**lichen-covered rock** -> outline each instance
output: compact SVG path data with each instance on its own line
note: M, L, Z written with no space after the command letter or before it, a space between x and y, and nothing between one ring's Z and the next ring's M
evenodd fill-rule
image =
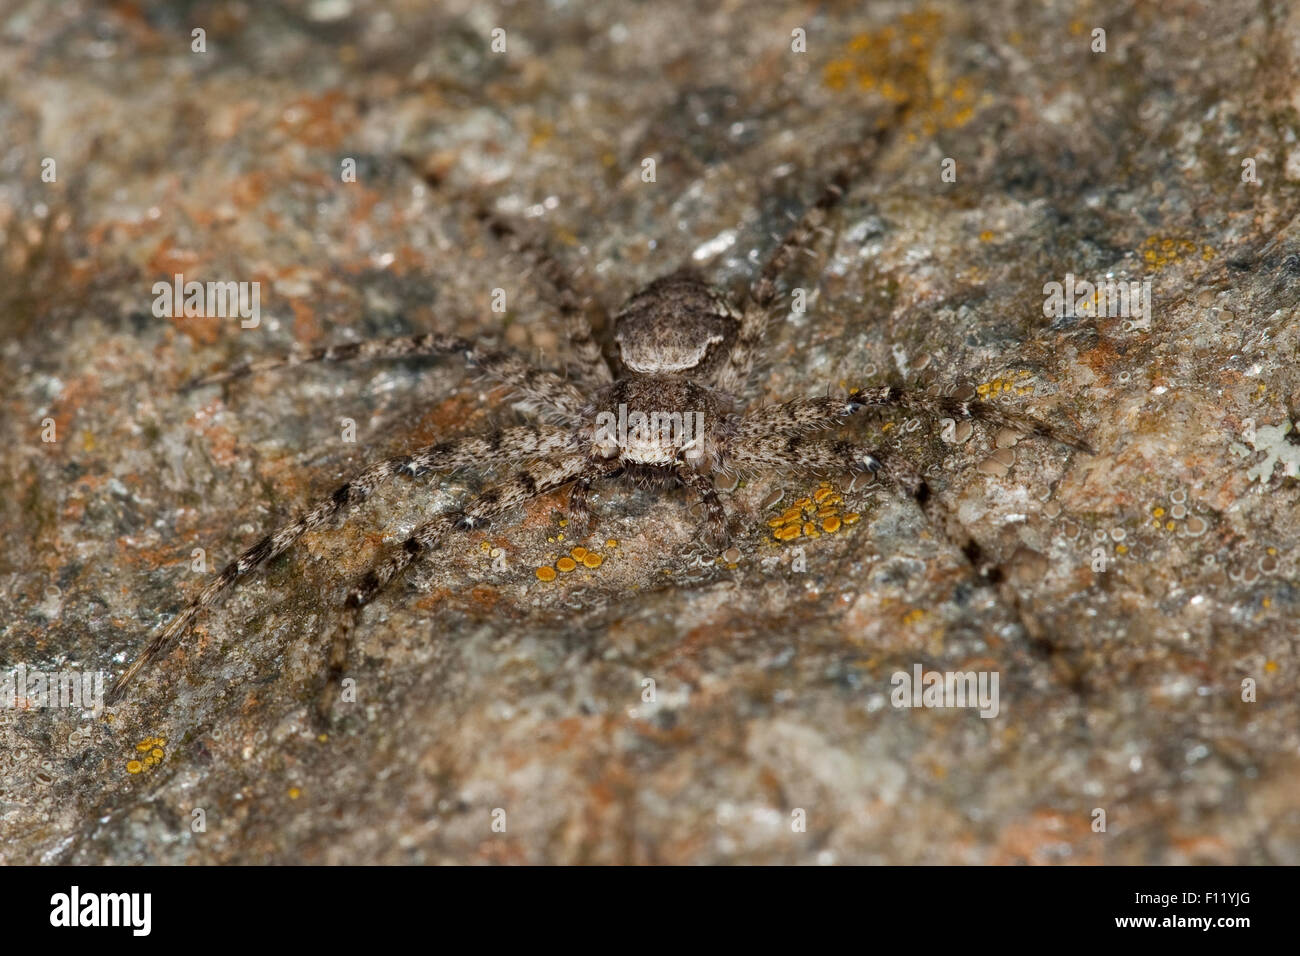
M342 592L411 527L474 490L482 475L427 478L386 487L341 527L313 535L219 605L110 712L35 707L29 694L0 711L0 862L1300 862L1298 354L1300 10L1263 2L1167 10L1145 5L923 4L895 17L862 5L534 4L323 2L98 6L19 4L0 23L0 397L0 670L120 672L153 630L237 552L370 460L514 417L498 391L447 362L311 366L186 393L179 386L208 370L287 349L425 330L489 335L527 354L563 355L562 332L547 298L475 216L486 202L539 228L610 309L641 284L686 262L739 285L874 117L899 106L899 134L834 216L830 232L786 280L807 295L772 323L758 399L772 401L885 380L959 386L1086 433L1092 457L978 426L876 415L846 432L906 454L1008 577L1003 590L979 586L966 558L885 486L773 475L735 488L736 549L720 558L702 546L687 496L610 484L595 488L596 533L573 541L559 494L454 541L364 612L346 670L357 690L326 734L311 719ZM175 277L260 283L260 319L157 317L154 288ZM998 713L903 706L893 677L915 669L998 676ZM1111 315L1097 289L1108 278L1138 284L1125 315Z

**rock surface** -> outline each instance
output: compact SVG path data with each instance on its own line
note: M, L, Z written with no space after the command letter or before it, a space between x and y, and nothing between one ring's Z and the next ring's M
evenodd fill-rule
M344 589L419 521L479 488L480 474L399 482L235 591L113 709L0 709L0 862L1300 863L1298 351L1300 8L1280 2L1176 5L998 3L901 5L762 3L400 4L315 0L283 3L9 3L0 14L0 433L0 670L117 672L223 563L370 460L515 417L499 392L450 363L375 363L301 368L185 393L178 387L201 372L288 349L426 330L489 336L562 366L563 336L539 283L475 219L484 203L535 226L610 309L639 285L685 262L737 287L873 119L903 106L894 139L784 285L807 290L806 312L784 305L771 326L757 400L775 401L865 382L962 386L1086 433L1095 456L991 430L875 414L845 433L905 453L1008 576L1007 588L980 587L963 555L886 487L835 482L854 525L780 542L767 522L819 486L805 475L761 477L732 491L735 552L720 559L703 548L685 495L602 485L593 499L600 566L537 576L569 552L563 495L541 498L497 526L463 535L365 611L348 663L358 694L324 735L311 721L333 620ZM260 282L262 319L154 317L154 284L180 272L188 279ZM999 712L894 707L892 674L924 670L997 673ZM1069 277L1150 282L1150 316L1045 315L1046 285Z

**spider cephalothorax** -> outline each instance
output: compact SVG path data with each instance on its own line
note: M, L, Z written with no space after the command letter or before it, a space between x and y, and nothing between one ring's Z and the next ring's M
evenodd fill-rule
M509 475L452 510L425 521L346 593L342 622L328 659L331 677L339 676L346 661L348 621L414 562L436 549L449 535L487 525L531 498L569 486L570 522L576 535L590 528L586 494L595 481L618 479L685 487L704 504L706 538L719 549L728 541L728 514L714 485L714 474L806 473L874 473L913 499L988 581L998 580L996 566L983 559L981 549L936 500L924 479L899 456L821 434L866 407L898 408L936 416L994 422L1087 451L1084 442L1044 422L995 405L893 386L858 388L841 397L824 396L753 407L744 398L781 275L798 252L805 251L847 189L881 147L891 128L888 124L866 140L854 161L835 175L817 201L775 249L745 294L735 300L690 269L674 271L637 291L615 315L609 360L594 336L585 311L593 302L579 295L555 259L522 238L510 223L484 213L490 231L520 254L532 257L555 294L574 358L571 377L533 367L512 354L437 333L346 344L242 365L192 383L206 386L251 373L313 361L455 355L512 390L517 407L537 415L539 422L443 441L371 465L285 526L261 539L221 571L148 645L115 683L108 698L116 701L135 674L169 647L201 611L241 579L285 551L305 533L327 525L396 477L473 468L513 468Z

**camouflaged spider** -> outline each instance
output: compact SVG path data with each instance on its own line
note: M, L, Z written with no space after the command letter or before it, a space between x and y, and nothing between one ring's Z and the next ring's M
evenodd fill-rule
M748 410L742 399L777 293L777 280L796 254L806 250L836 205L882 147L893 125L887 124L868 139L777 246L739 304L690 269L673 272L636 291L615 316L611 363L594 337L583 300L553 257L531 250L553 290L573 348L576 380L532 366L507 352L483 349L471 341L433 333L340 345L241 365L191 383L197 387L303 362L455 355L512 390L519 406L546 421L447 440L373 464L285 526L261 539L226 567L159 632L110 689L109 702L118 700L133 676L164 652L201 612L237 582L285 551L305 533L322 527L371 496L380 485L397 477L521 463L510 477L419 526L347 594L344 617L353 616L417 560L454 533L482 527L530 499L568 486L571 531L580 538L590 523L586 497L594 481L623 477L641 483L684 485L703 500L709 543L721 549L727 540L727 515L711 476L776 472L874 474L913 498L986 579L996 579L997 567L983 563L979 546L941 508L924 479L898 456L816 434L867 408L895 408L941 417L982 420L1089 450L1082 440L1039 420L984 403L893 386L856 388L843 397L804 398ZM485 214L482 220L499 239L512 241L516 252L531 252L511 224ZM340 636L330 652L330 676L341 675L348 643ZM633 428L608 428L613 416L638 422Z

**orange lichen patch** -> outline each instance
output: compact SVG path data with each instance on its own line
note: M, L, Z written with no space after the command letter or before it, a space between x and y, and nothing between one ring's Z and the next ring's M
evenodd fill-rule
M297 800L301 795L301 790L297 787L290 787L288 790L288 797L292 800Z
M618 547L619 542L615 539L610 538L606 542L606 546L610 548L614 548Z
M1022 371L1016 374L1015 378L1005 377L994 379L979 385L975 388L980 398L986 398L1004 393L1024 395L1032 394L1034 385L1016 381L1030 377L1030 372Z
M449 397L438 403L422 416L412 433L411 442L418 445L431 444L446 435L448 431L471 419L481 406L470 394L460 393Z
M1079 864L1098 863L1100 854L1099 845L1089 825L1089 817L1071 812L1057 812L1044 809L1006 825L998 835L997 847L990 861L996 865L1028 864L1041 865L1060 863L1062 848L1068 848L1070 861Z
M138 753L143 755L142 759L131 759L126 764L126 771L130 774L138 774L155 766L162 761L165 755L164 749L166 742L162 736L152 736L144 739L136 744L135 748Z
M343 143L345 134L354 125L355 115L350 102L341 90L332 90L319 96L305 96L290 102L284 110L276 127L287 133L304 146L320 149L335 149Z
M844 525L850 523L840 509L843 502L842 496L832 488L828 482L822 482L811 495L800 498L780 515L768 521L768 526L773 529L773 537L780 541L790 541L800 537L818 538L823 533L835 533Z
M600 567L603 563L604 557L600 554L582 547L576 547L571 552L572 556L564 556L558 559L553 566L545 566L537 568L535 573L539 580L546 582L551 582L557 579L557 572L570 573L576 570L580 565L588 569L594 569Z
M174 247L174 237L170 236L161 239L144 265L144 270L148 275L156 277L160 281L173 280L174 274L191 272L202 261L200 255L192 249ZM178 312L183 316L183 310L177 306L184 304L173 302L173 313Z
M970 80L960 77L950 82L944 70L933 68L935 42L943 33L942 15L933 10L924 9L905 14L878 30L853 36L839 55L831 60L823 70L823 83L832 90L854 89L877 93L890 102L909 105L919 117L925 134L932 135L942 128L950 129L966 125L973 118L976 96Z
M1209 262L1215 255L1215 249L1207 244L1199 245L1191 239L1154 236L1150 236L1139 246L1139 251L1144 261L1154 268L1158 269L1187 257L1195 255L1199 251L1201 259Z
M225 193L236 209L247 211L253 210L261 204L271 190L279 185L266 170L253 170L247 173L233 177L228 182ZM199 216L208 215L211 223L216 223L219 213L209 209L197 209L194 214L197 221L204 222Z
M293 336L298 343L305 345L315 344L323 338L323 332L313 309L305 302L299 299L291 299L289 304L294 314L293 329Z

